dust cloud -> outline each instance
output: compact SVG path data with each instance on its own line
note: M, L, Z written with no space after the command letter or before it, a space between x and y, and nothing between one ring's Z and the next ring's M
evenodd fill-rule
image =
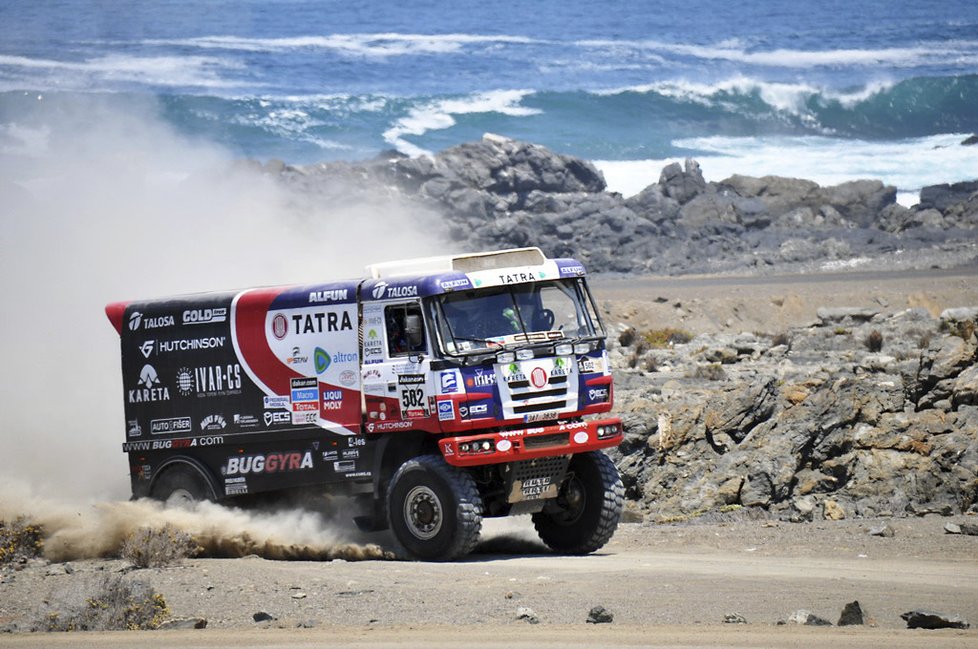
M154 520L177 514L145 511L151 505L111 502L129 497L128 467L121 446L125 436L118 336L102 310L111 301L256 286L313 282L360 276L365 263L438 252L416 215L393 205L336 207L299 199L261 172L233 162L236 156L214 144L180 135L160 117L164 109L155 99L115 95L76 97L37 97L35 110L14 122L0 113L0 276L3 310L0 320L0 477L0 501L17 503L12 484L62 505L103 502L85 525L59 532L74 544L103 534L102 525L121 531L151 515ZM23 500L20 513L31 514L37 500Z

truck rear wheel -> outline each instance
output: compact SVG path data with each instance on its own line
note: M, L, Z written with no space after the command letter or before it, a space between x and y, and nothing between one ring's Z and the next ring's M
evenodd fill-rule
M547 503L542 511L533 514L532 519L540 538L555 552L580 555L596 551L609 541L621 518L624 489L618 472L612 461L600 450L574 455L569 466L570 476L555 499Z
M176 465L165 470L154 483L150 492L151 498L165 502L169 506L192 508L197 502L215 499L212 491L205 478L195 469L189 466L181 465Z
M411 459L403 463L391 480L387 497L387 509L390 526L397 540L410 557L421 560L446 561L468 554L474 547L481 530L483 503L472 476L461 470L447 464L441 456L429 455Z

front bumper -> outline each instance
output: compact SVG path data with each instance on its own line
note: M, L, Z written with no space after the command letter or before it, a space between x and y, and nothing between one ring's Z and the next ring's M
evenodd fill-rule
M446 461L451 465L464 467L503 463L545 457L574 454L617 446L623 439L621 419L615 418L551 425L444 438L439 441L439 448Z

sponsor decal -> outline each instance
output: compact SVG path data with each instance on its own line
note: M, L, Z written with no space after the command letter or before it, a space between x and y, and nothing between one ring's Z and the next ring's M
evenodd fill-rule
M185 310L182 315L182 320L183 324L188 325L207 324L225 322L227 318L227 308L211 308L193 309Z
M438 417L440 421L452 421L456 419L454 403L448 400L438 401Z
M139 451L183 449L201 446L212 446L221 445L225 442L223 436L206 436L208 437L172 439L162 439L131 442L127 442L123 444L123 452Z
M568 376L570 372L567 361L563 358L558 357L554 359L554 367L550 373L550 377Z
M551 490L552 476L543 476L539 477L529 478L522 482L521 487L521 493L524 498L530 498L542 496L546 494ZM553 490L556 491L556 484Z
M448 371L446 372L441 372L440 379L441 377L441 391L446 394L458 392L458 383L455 371Z
M469 408L469 413L471 417L485 416L488 412L488 404L478 404L476 405L471 405Z
M156 369L150 363L143 366L140 372L136 388L128 390L128 403L140 403L166 401L170 400L170 394L167 386L162 386Z
M479 387L486 387L496 385L496 376L494 372L485 373L481 372L477 372L469 381L470 386Z
M341 455L343 459L359 459L359 449L346 449L342 450Z
M132 331L138 330L142 327L144 329L154 329L175 325L175 320L174 316L170 315L151 317L143 317L145 315L135 310L130 316L128 323L128 328Z
M512 447L512 442L506 439L501 439L496 444L496 450L500 452L504 452L509 451Z
M240 364L198 366L194 368L182 367L177 371L176 378L177 389L181 396L189 396L195 393L198 397L221 396L240 394L242 386L241 371Z
M548 373L542 368L538 367L531 370L530 380L533 386L539 389L545 387L549 380Z
M243 477L225 478L225 494L229 496L234 495L241 495L249 493L246 481L246 478Z
M147 340L142 343L139 348L144 357L144 358L148 359L153 352L155 345L155 340Z
M585 274L585 268L581 265L571 265L567 266L560 266L560 274L563 276L580 276Z
M289 409L290 405L289 396L272 395L272 396L263 396L263 404L265 409Z
M233 423L240 428L251 428L258 427L261 423L259 419L251 415L237 413L233 415Z
M462 278L458 279L441 281L439 285L441 289L446 291L464 287L469 287L471 284L468 278Z
M382 376L381 372L377 369L371 369L364 372L363 375L364 380L381 380Z
M339 410L342 408L343 400L343 393L339 390L326 390L322 392L322 410Z
M174 418L169 418L155 419L150 422L150 432L154 435L160 434L181 433L189 433L192 429L192 422L190 417L178 417Z
M283 340L288 333L288 319L282 314L277 314L272 318L271 327L273 336L278 340Z
M266 427L271 427L274 425L291 424L292 420L291 414L287 412L265 411L263 415L264 422Z
M574 423L562 424L560 425L559 429L561 432L587 428L587 422L572 422Z
M344 460L340 461L333 462L334 471L337 473L348 473L352 472L356 470L356 462L352 460Z
M584 444L588 442L589 436L587 431L580 431L575 433L573 437L573 441L578 444Z
M455 454L454 453L452 446L450 442L445 442L444 444L444 448L443 455L447 456L451 456Z
M348 289L329 289L325 290L315 291L309 293L309 303L318 303L338 301L346 301L348 298Z
M127 420L127 437L140 437L142 434L142 430L138 420Z
M301 348L297 346L292 348L292 356L287 358L286 361L287 364L304 364L308 363L309 357L302 355Z
M578 359L578 369L581 374L599 373L603 371L603 362L599 359L585 356Z
M509 374L505 377L507 382L507 383L527 381L526 376L522 372L519 367L516 363L511 363L508 367Z
M459 416L464 419L468 417L469 412L468 407L464 405L460 405L459 408Z
M292 327L292 332L297 335L301 334L334 332L344 330L352 330L352 324L349 311L343 311L339 313L332 312L297 313L291 315Z
M355 385L357 382L357 375L355 371L351 370L345 370L339 374L339 382L343 385L349 387Z
M400 374L397 378L398 384L406 385L423 384L425 383L425 376L420 374Z
M334 461L339 458L339 450L331 450L329 451L323 451L322 456L324 462Z
M221 336L214 336L192 339L183 339L168 341L158 341L158 354L171 352L223 348L227 337Z
M388 431L408 429L413 426L412 422L408 420L402 420L400 421L384 421L376 423L371 423L367 424L367 428L368 432L383 432Z
M603 402L608 400L609 394L608 388L594 388L588 390L588 396L591 401Z
M308 451L303 452L292 452L274 453L229 457L226 464L222 469L222 474L227 476L236 475L259 474L268 474L304 470L313 468L312 452Z
M387 282L379 281L372 290L371 294L374 299L380 299L385 298L389 299L393 298L418 297L418 288L416 285L400 286L390 286Z
M316 423L319 417L319 400L318 380L314 377L296 378L290 379L290 392L292 416L292 423L296 425L301 424Z
M317 374L321 374L329 368L332 362L329 353L320 347L316 347L314 351L314 367Z
M498 275L499 281L504 284L508 284L528 282L536 281L543 278L543 274L535 275L531 272L521 272L517 273L505 274Z
M206 417L201 421L200 426L202 431L209 431L222 430L227 427L227 423L223 415L218 414L214 414Z

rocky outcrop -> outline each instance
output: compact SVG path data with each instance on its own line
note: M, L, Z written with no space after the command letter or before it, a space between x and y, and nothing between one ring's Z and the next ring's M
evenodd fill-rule
M978 309L951 309L936 319L920 308L885 316L868 309L824 310L817 324L773 337L750 334L701 335L686 343L655 350L641 344L645 332L625 332L609 354L616 369L616 408L625 422L626 440L615 453L629 500L654 519L667 519L732 507L754 508L789 520L832 519L886 515L952 514L978 510L978 400L974 397L978 374Z
M322 205L365 204L390 213L389 203L436 215L430 221L432 232L458 251L538 245L552 256L572 255L585 261L592 271L675 273L738 271L809 271L856 262L864 267L876 259L888 265L926 266L973 261L978 234L978 181L924 188L920 204L910 209L895 203L896 189L875 180L859 180L824 188L811 181L773 176L754 178L737 174L717 183L706 182L698 163L690 159L664 167L658 179L632 198L608 192L602 174L588 161L554 153L543 147L488 134L482 140L449 148L435 155L407 158L393 152L359 163L334 162L298 167L275 161L257 166L295 192L297 198Z

